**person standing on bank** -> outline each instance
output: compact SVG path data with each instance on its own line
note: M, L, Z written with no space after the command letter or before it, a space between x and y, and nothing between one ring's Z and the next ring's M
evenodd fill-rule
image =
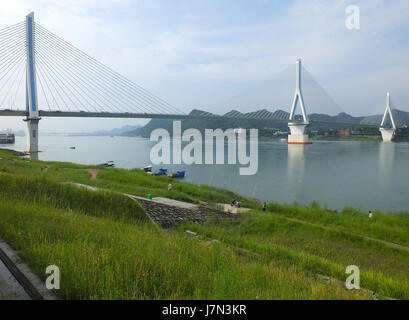
M266 212L266 202L264 202L262 208L262 210L265 214Z

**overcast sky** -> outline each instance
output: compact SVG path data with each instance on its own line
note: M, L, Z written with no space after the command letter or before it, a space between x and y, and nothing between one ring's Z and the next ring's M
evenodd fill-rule
M222 110L223 102L273 77L294 63L297 58L302 58L305 67L345 112L355 115L381 113L386 91L390 91L396 107L409 111L409 0L326 1L316 0L283 1L255 0L132 0L1 0L0 29L23 20L29 11L35 11L35 20L41 25L158 96L186 112L193 108L199 108L211 111ZM143 120L42 119L40 125L46 131L85 131L117 127L127 124L143 124ZM345 27L346 7L352 4L360 7L360 30L350 30ZM0 119L0 128L24 128L21 118ZM267 100L270 92L264 92Z

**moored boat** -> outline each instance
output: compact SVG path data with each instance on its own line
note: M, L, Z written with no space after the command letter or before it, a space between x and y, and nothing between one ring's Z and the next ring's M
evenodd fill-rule
M185 175L185 170L178 170L177 172L172 174L171 177L174 178L183 178Z
M155 175L163 175L167 176L168 172L169 171L165 168L161 168L159 169L152 174Z

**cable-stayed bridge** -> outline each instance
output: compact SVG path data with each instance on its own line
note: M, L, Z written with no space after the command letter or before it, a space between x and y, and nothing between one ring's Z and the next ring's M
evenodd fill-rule
M216 118L280 122L289 123L290 130L289 143L307 143L305 129L310 123L301 90L301 60L296 63L296 91L290 113L261 111L250 113L233 111L220 116L205 112L188 114L141 87L78 49L34 21L34 13L30 13L24 21L0 30L0 116L24 116L28 127L28 152L38 152L38 126L42 117L78 117L111 118L211 119ZM389 101L384 119L388 113L392 118L391 105ZM297 104L301 106L302 116L295 114ZM387 131L385 118L381 125ZM337 122L335 123L356 125L357 123Z

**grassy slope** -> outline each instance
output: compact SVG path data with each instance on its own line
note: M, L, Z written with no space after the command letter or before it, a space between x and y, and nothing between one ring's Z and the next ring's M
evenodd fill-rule
M284 267L279 263L260 263L249 258L238 256L221 244L208 245L191 239L179 233L173 234L160 232L146 225L137 225L113 220L107 217L99 218L70 211L24 202L10 203L1 198L0 205L1 218L0 229L1 235L16 248L20 250L21 257L30 264L38 274L42 275L47 265L54 264L60 266L62 286L58 294L61 298L86 299L189 299L208 298L249 299L290 298L321 299L367 298L368 296L358 292L348 292L334 284L327 285L317 282L304 271L293 268Z
M143 209L134 201L129 198L113 192L105 191L91 191L69 184L63 184L55 182L44 177L30 177L18 175L2 174L0 181L0 194L4 197L15 200L17 202L26 202L74 211L98 217L109 217L112 219L123 220L129 223L142 222L150 221Z
M246 249L261 255L266 263L279 261L284 265L296 267L302 270L317 274L322 274L339 279L344 279L346 265L357 265L361 272L361 286L375 291L381 295L404 299L409 299L409 275L407 271L409 266L409 251L397 250L383 244L348 235L342 232L325 230L319 227L293 222L279 215L255 213L246 219L237 223L206 226L187 224L182 227L194 231L203 236L214 239Z
M267 206L269 211L289 218L293 218L328 227L336 228L338 230L363 235L388 241L404 245L409 246L409 214L405 213L397 214L385 214L375 210L373 219L368 219L367 213L348 207L344 208L342 211L323 209L317 203L313 203L309 206L305 207L301 207L292 205L284 205L272 203Z
M22 159L0 149L0 204L0 235L14 247L39 275L43 275L46 266L50 264L59 265L64 278L64 270L69 270L59 295L64 298L289 298L343 299L369 298L367 293L347 291L334 282L328 284L317 280L317 273L345 280L345 266L356 263L361 269L361 284L384 295L407 299L409 258L406 252L350 235L349 231L403 244L409 243L407 231L409 217L376 214L370 224L366 215L351 209L336 213L313 205L306 208L287 205L269 204L268 208L272 215L251 214L239 224L202 226L191 225L183 227L192 229L223 242L208 244L187 237L181 232L170 234L156 231L145 221L143 212L136 202L112 192L93 192L57 182L75 181L118 191L143 195L168 196L192 202L205 201L227 202L239 196L225 190L174 182L174 192L166 192L168 179L164 177L151 177L138 170L128 170L101 168L97 179L91 181L89 173L83 169L90 167L64 163L47 163ZM236 253L228 248L232 244L261 254L261 259ZM323 230L319 227L288 221L286 217L332 228L336 231ZM240 198L247 206L258 208L260 204L256 200ZM50 164L48 172L42 170Z
M223 202L230 203L233 198L240 200L243 205L249 207L255 207L259 205L258 201L254 199L245 198L230 191L205 185L198 186L193 184L183 182L163 176L152 177L141 170L131 170L107 168L94 166L89 166L60 162L52 162L30 161L26 159L13 156L13 152L4 150L0 150L0 158L5 159L0 162L0 172L4 172L14 174L24 174L28 176L44 176L59 182L70 182L72 181L106 189L125 193L129 193L145 197L149 194L156 196L163 196L185 201L190 202L198 202L199 200L213 202ZM85 169L99 169L98 179L94 180L90 180L90 174ZM167 192L169 181L172 181L172 193ZM49 166L48 172L44 172L44 169Z

